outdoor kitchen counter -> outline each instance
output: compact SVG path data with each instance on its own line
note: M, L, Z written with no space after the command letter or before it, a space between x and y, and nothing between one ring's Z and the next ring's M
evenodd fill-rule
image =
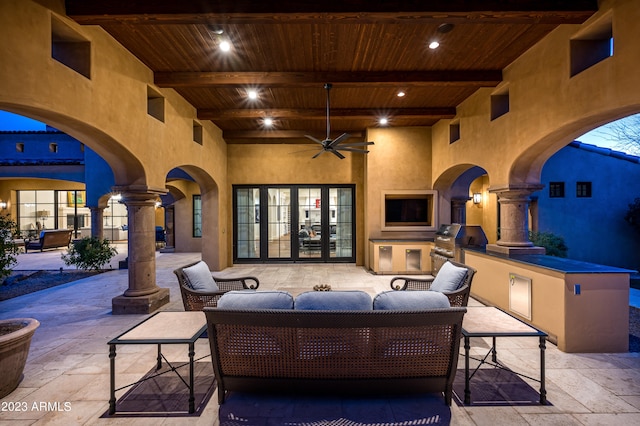
M598 264L581 261L565 258L536 254L507 256L499 253L488 252L479 248L465 248L465 252L473 251L500 258L507 259L514 261L537 266L563 273L583 273L587 274L594 273L615 273L632 274L638 272L636 271L617 267Z
M549 334L549 340L557 345L560 350L567 352L628 352L629 308L629 280L632 270L543 255L518 255L509 257L502 254L467 248L465 252L465 263L477 270L471 290L472 297L486 304L498 307Z

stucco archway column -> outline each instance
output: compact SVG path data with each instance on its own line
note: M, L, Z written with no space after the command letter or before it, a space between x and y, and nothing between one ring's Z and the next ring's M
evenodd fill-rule
M112 300L113 314L129 314L150 313L169 302L169 289L156 286L155 237L155 205L158 195L165 192L155 191L134 191L128 188L121 191L123 203L127 206L128 214L128 288L123 295L117 297Z
M104 223L103 219L104 217L104 207L90 206L91 224L91 236L96 238L103 239L104 231Z
M497 194L500 207L500 238L496 244L491 244L487 245L487 251L492 251L504 254L545 254L545 249L541 247L535 247L529 239L528 214L528 209L530 200L530 196L533 192L541 190L544 186L539 184L524 184L526 185L504 187L500 188L490 188L489 192Z
M466 224L466 203L471 199L468 197L457 197L451 199L451 223Z

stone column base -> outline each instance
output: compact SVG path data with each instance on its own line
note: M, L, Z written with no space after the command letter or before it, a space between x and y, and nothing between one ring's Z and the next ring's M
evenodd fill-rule
M507 246L503 246L495 244L486 244L486 252L492 252L497 253L509 256L514 255L531 255L529 254L543 255L546 253L546 249L543 247L533 246L527 247Z
M140 296L126 296L122 295L114 297L112 300L112 315L137 314L148 314L153 312L169 302L169 298L170 292L168 288L159 288L159 291L148 295Z

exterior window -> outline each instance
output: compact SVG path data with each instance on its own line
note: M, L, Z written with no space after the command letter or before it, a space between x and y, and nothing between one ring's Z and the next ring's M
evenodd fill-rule
M550 182L549 185L549 197L552 198L563 198L565 195L564 186L564 182Z
M193 237L196 238L202 237L202 208L201 195L194 195L193 198Z
M576 197L581 198L590 198L592 195L592 183L590 182L577 182L576 189Z

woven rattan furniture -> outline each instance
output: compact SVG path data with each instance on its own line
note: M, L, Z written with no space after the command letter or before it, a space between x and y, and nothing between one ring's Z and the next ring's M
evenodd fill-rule
M466 307L469 299L472 280L476 271L475 269L464 264L449 260L449 262L455 266L461 267L467 269L467 273L464 277L462 285L455 291L443 293L448 297L452 307ZM429 290L435 278L433 277L426 278L408 277L399 276L391 279L390 285L392 290Z
M452 388L457 366L463 316L467 308L454 308L419 311L311 311L289 310L234 310L205 308L214 374L217 380L219 404L224 403L227 391L261 392L352 393L378 394L429 392L443 392L446 405L451 405Z
M186 277L183 271L184 269L194 265L199 262L196 262L183 266L173 271L178 280L185 311L190 311L201 310L205 307L216 307L220 297L227 292L233 290L246 290L257 289L259 286L259 280L255 277L248 276L231 278L214 277L216 283L219 288L219 291L209 292L195 291L189 288Z

